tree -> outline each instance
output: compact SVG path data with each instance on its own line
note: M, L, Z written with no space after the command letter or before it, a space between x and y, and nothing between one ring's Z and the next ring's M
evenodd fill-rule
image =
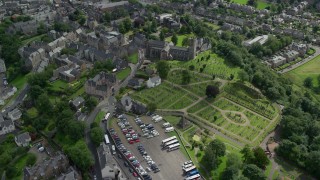
M79 140L84 137L85 131L85 124L83 122L73 121L69 121L67 130L68 129L67 133L72 139L76 141Z
M253 164L248 164L247 166L246 164L243 170L243 175L248 178L254 180L258 179L261 180L265 180L266 178L266 177L263 172L260 168Z
M125 34L127 32L123 23L120 23L118 28L120 33Z
M149 112L155 112L157 108L157 105L156 104L151 102L152 103L148 103L147 106L147 108Z
M76 143L76 144L66 148L65 152L66 152L68 156L71 160L79 169L83 171L87 171L89 167L93 165L94 163L93 159L89 150L87 146L83 140L81 140Z
M92 97L88 96L90 97L86 98L85 105L86 106L88 111L90 112L96 107L98 103L96 99Z
M36 102L36 106L37 110L41 113L39 114L50 114L53 110L53 106L47 94L44 93L42 94L37 98Z
M220 163L221 162L219 158L225 155L226 149L225 144L219 140L217 139L216 139L209 143L205 149L205 154L202 160L205 165L210 169L214 169L217 168Z
M35 163L37 159L36 155L32 153L30 155L29 153L26 163L27 166L33 166Z
M190 65L189 68L190 71L192 71L196 68L195 67L194 65Z
M91 129L90 132L90 136L93 143L97 146L99 146L102 141L103 143L104 137L104 133L102 129L103 128L97 127L95 127Z
M240 169L242 165L242 162L240 158L237 154L231 153L230 152L227 156L227 161L226 163L227 167L234 166L238 169Z
M106 11L104 15L104 20L105 22L110 23L111 21L111 16L110 12Z
M165 35L163 31L161 31L159 35L159 39L162 41L166 40L165 39Z
M242 155L243 153L244 163L245 163L249 164L253 162L254 160L254 155L250 147L248 146L250 145L245 145L245 146L241 151Z
M167 61L162 60L158 62L156 66L158 72L160 77L163 79L166 79L170 69L169 64L168 65Z
M189 84L191 79L191 76L188 70L183 70L182 73L182 84Z
M187 37L185 37L182 42L182 46L189 46L190 42L189 38Z
M308 167L308 171L315 175L315 177L319 179L320 177L320 173L319 169L320 165L320 151L313 151L309 153L306 161L306 167Z
M132 26L131 20L128 18L127 18L123 21L123 25L126 33L127 32L130 31Z
M215 98L219 93L220 92L218 87L213 85L208 85L206 89L206 93L207 97L211 98L211 97Z
M42 89L41 87L37 85L32 85L31 83L30 88L28 94L32 100L36 100L40 95L44 93L43 87Z
M258 166L259 168L264 169L269 163L270 162L267 156L264 151L261 147L255 147L253 151L255 159L254 162L254 164Z
M249 77L248 73L243 70L242 70L238 72L238 78L239 78L241 82L249 81Z
M257 0L248 0L247 5L255 7L259 6L258 5L258 4Z
M227 166L227 167L223 172L221 178L221 180L233 180L237 179L237 178L239 174L239 169L234 166Z
M171 39L172 42L175 46L177 44L178 40L178 38L176 34L174 33Z
M313 86L312 78L311 77L307 77L304 81L304 86L308 88L314 87Z

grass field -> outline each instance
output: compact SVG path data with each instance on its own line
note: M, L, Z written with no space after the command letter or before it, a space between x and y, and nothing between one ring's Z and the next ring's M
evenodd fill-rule
M220 29L220 26L209 22L206 22L206 24L214 30L216 30Z
M183 39L188 38L194 37L194 35L192 34L185 34L183 35L177 35L178 40L176 46L183 47L182 43ZM172 36L168 37L164 40L167 42L171 42L171 40Z
M95 118L94 122L95 122L99 124L102 120L104 117L106 113L102 111L100 111Z
M130 68L126 68L126 69L120 71L116 73L116 78L121 81L125 79L131 72L131 69Z
M318 55L318 56L311 60L305 64L293 70L288 72L289 73L284 74L284 76L290 79L295 83L300 86L304 85L303 84L303 82L307 77L311 77L313 80L313 85L315 86L319 86L317 79L317 78L320 74L319 70L320 68L320 55Z
M270 3L267 2L262 0L258 0L258 4L257 9L264 9L269 6L270 6ZM232 2L240 4L247 4L248 0L232 0Z
M135 53L133 54L128 57L128 61L134 64L138 63L138 53Z
M217 56L216 54L210 53L210 51L207 51L200 54L194 59L186 62L178 61L169 61L170 65L174 68L182 68L189 69L189 66L193 65L195 68L194 72L195 71L200 72L202 67L202 73L210 75L214 75L223 79L226 79L230 77L230 74L232 74L237 78L238 71L241 69L227 64L226 63L224 59Z

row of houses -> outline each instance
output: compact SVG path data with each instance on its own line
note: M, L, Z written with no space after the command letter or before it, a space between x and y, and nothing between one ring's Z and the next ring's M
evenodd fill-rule
M275 68L285 64L291 62L295 60L299 57L303 58L307 51L308 51L309 47L307 44L303 44L293 43L285 52L276 54L269 59L267 61L267 65L268 65L273 68Z

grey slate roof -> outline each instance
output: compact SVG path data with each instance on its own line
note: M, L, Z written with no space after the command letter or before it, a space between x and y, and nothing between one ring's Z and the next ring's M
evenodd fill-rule
M154 83L155 83L162 78L158 77L160 76L157 76L150 78L150 81Z
M84 99L83 98L79 96L80 97L75 98L72 102L72 104L76 107L77 107L84 102Z
M8 127L15 124L13 122L12 120L5 120L1 122L0 123L0 130L4 127Z
M28 142L31 138L29 134L29 132L25 132L25 133L20 134L16 136L16 141L19 143L23 144Z
M5 73L6 72L6 68L4 60L0 59L0 73Z

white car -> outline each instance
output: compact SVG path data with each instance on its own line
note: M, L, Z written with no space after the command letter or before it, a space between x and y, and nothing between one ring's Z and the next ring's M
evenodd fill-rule
M151 169L148 167L146 167L146 170L149 172L151 172Z

